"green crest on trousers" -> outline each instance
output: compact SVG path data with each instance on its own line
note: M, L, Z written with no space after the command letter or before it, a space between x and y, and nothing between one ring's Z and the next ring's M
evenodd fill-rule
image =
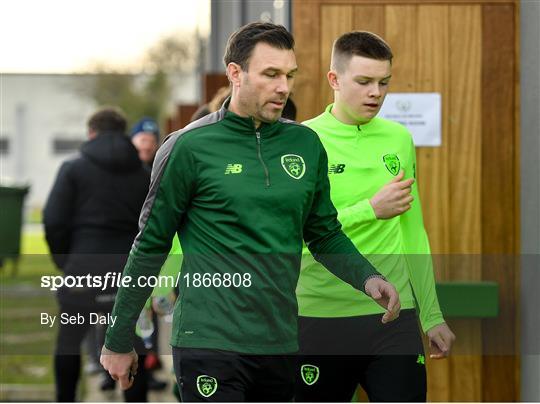
M218 383L216 378L206 375L201 375L197 377L197 388L200 394L205 398L209 397L215 393L218 387Z
M318 367L313 365L307 364L305 364L301 366L301 376L303 381L308 385L312 385L316 383L319 377L320 372Z
M386 167L391 174L395 176L400 172L400 161L397 155L395 154L387 154L383 156L383 161Z

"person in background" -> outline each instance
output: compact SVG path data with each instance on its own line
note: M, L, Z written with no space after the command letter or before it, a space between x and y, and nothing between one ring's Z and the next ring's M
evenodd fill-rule
M151 169L156 153L159 147L159 143L160 135L158 123L153 119L148 117L144 117L137 122L130 131L131 140L138 152L140 159L148 169Z
M104 276L108 273L121 273L138 228L138 219L150 182L150 174L143 166L134 147L126 134L126 121L122 112L116 108L103 108L94 113L88 120L88 141L82 145L79 156L62 163L45 205L43 216L46 240L56 266L67 276ZM111 313L117 289L110 287L105 289L88 287L63 287L58 290L59 314L82 315L85 321L74 324L60 324L54 359L54 367L57 401L75 401L81 361L80 355L81 343L90 326L90 316ZM147 386L144 368L141 376L130 390L125 391L125 401L146 401ZM137 352L144 354L144 348L140 339L134 339ZM144 364L144 355L140 356L139 362Z
M138 152L140 159L148 170L151 170L154 159L159 146L160 133L157 121L149 117L142 117L132 128L130 134L131 140ZM167 385L167 382L156 379L153 371L162 367L162 364L158 354L159 348L159 324L158 317L150 305L149 311L151 315L154 328L151 338L151 346L146 353L145 364L145 368L147 371L148 389L159 391L165 389ZM115 385L114 381L106 371L104 380L101 386L102 390L108 390L113 389ZM102 339L100 347L104 343Z
M283 118L288 119L294 121L296 121L297 110L295 104L291 98L288 98L283 110L282 115Z
M380 323L381 308L363 295L357 293L346 283L328 273L305 251L297 292L299 304L299 330L300 352L304 356L297 371L296 401L350 401L359 383L364 388L371 401L426 401L426 377L424 353L421 334L418 325L417 310L422 330L428 335L432 358L442 358L448 355L455 337L443 318L437 298L429 243L424 226L417 184L415 148L410 133L401 124L376 117L387 93L391 76L392 53L389 46L376 34L358 31L344 34L334 42L328 81L334 92L334 102L320 115L303 123L317 132L328 154L331 195L344 231L363 254L398 290L402 304L401 317L389 324Z
M190 122L197 120L211 113L218 111L221 107L224 102L231 94L231 90L230 86L223 86L218 89L212 98L209 102L200 106L191 117Z

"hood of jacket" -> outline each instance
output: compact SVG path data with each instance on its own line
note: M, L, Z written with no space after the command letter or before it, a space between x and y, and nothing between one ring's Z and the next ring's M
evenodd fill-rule
M137 150L126 135L119 133L102 133L95 138L83 144L81 148L81 154L93 162L109 171L120 172L126 172L133 171L141 167L142 163L139 158Z

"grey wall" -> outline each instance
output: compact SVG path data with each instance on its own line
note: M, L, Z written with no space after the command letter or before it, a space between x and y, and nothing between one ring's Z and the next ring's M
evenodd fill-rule
M222 60L228 37L239 27L248 23L263 20L283 25L290 30L290 0L220 0L211 0L211 30L206 69L207 72L224 72L224 66Z
M521 166L521 250L522 254L521 277L521 334L522 358L521 397L522 401L540 401L540 295L539 291L540 283L540 26L540 0L521 0Z
M0 154L0 181L12 181L18 184L31 184L30 192L25 201L27 208L41 208L45 202L60 164L75 153L55 153L53 145L56 138L84 141L86 137L86 121L96 107L94 101L80 95L77 89L88 86L89 80L93 80L91 75L63 74L14 74L0 73L1 100L0 105L1 114L0 137L8 140L8 152ZM170 77L173 90L171 103L192 103L196 101L197 91L200 85L195 75L191 73ZM141 75L139 79L142 86L146 81Z

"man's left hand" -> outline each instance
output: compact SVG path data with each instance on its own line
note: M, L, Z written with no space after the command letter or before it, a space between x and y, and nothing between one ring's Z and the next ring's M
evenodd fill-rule
M399 317L401 307L398 293L393 285L383 279L375 277L368 280L365 285L365 293L369 296L385 309L386 311L382 318L382 323L386 323L394 320Z

